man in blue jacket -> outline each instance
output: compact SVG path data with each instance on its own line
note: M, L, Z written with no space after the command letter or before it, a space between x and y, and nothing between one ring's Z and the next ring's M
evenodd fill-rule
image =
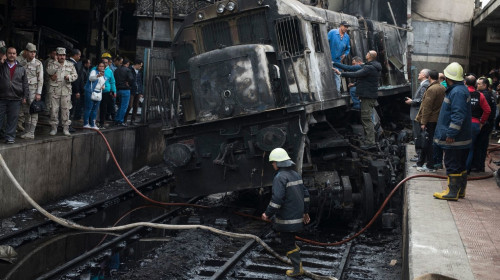
M333 68L336 74L339 75L342 73L336 68L349 72L355 72L362 69L362 67L363 61L361 57L357 56L356 56L352 58L352 65L346 65L341 63L333 62ZM353 102L352 109L359 111L360 109L361 104L359 98L356 93L356 83L355 81L351 81L348 86L352 102Z
M332 58L332 62L337 63L341 63L344 58L349 55L350 49L350 38L347 32L350 25L347 21L341 21L339 29L333 29L328 32L328 39ZM340 76L335 74L335 79L336 83L337 91L340 92Z
M285 150L281 148L277 148L272 150L269 156L269 161L272 163L274 170L278 171L274 178L272 188L272 198L266 210L262 215L262 220L268 220L274 216L273 228L280 234L282 245L287 257L291 260L293 266L293 270L287 270L285 275L293 277L304 274L300 254L300 249L295 243L295 233L303 230L303 225L310 223L310 218L308 214L310 198L308 190L303 184L301 176L293 169L294 163L290 158Z
M446 190L434 193L434 197L439 199L456 201L461 197L465 197L465 191L467 179L466 162L471 142L471 107L469 91L463 83L463 68L458 63L454 62L445 68L444 73L448 87L441 108L434 137L434 142L445 151L444 158L448 180L448 186Z

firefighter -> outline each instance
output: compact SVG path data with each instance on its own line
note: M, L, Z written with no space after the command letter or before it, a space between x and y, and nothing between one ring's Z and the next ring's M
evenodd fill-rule
M292 277L304 274L300 254L300 249L295 243L295 233L299 232L303 230L303 225L310 223L310 218L308 214L309 206L309 193L304 185L301 176L292 168L295 164L290 158L285 150L281 148L276 148L269 154L269 160L277 173L274 178L272 188L272 198L266 210L262 215L262 219L268 221L273 216L273 228L278 232L281 238L282 248L286 253L286 256L292 261L293 269L286 271L286 275Z

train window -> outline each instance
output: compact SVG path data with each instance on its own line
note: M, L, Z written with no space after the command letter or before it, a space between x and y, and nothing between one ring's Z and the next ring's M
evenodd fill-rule
M302 42L302 38L300 34L300 27L299 22L296 18L290 17L280 19L276 20L275 24L276 36L277 36L279 52L281 53L285 52L289 52L292 57L301 56L304 50L304 45Z
M230 27L228 21L218 21L210 23L203 26L201 30L202 34L205 52L213 50L219 48L233 45L230 32Z
M312 30L316 53L320 53L323 52L323 47L321 37L320 27L318 23L312 23Z
M265 12L261 12L252 14L242 17L237 20L238 35L241 44L262 43L266 43L270 41L266 22L266 17Z

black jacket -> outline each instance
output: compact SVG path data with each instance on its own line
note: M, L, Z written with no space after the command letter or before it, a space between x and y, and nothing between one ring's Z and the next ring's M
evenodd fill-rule
M11 81L10 74L10 69L6 61L0 65L0 99L5 100L20 100L29 98L29 90L26 72L25 68L19 64L17 64L12 80Z
M280 168L275 176L273 181L271 201L265 212L268 217L275 215L274 223L273 226L275 230L285 232L297 232L303 230L303 215L308 213L310 200L308 190L303 184L301 176L295 171L290 168Z
M133 85L135 81L133 74L132 74L130 69L122 65L123 66L121 66L115 70L114 74L116 85L117 90L130 90Z
M68 61L72 62L74 66L78 76L76 80L71 83L72 85L72 95L74 95L77 93L84 94L84 86L86 82L84 79L82 70L83 66L81 61L77 62L76 61L72 59L68 59Z
M381 72L382 68L381 64L377 61L370 61L363 65L362 69L355 72L342 72L341 76L352 78L358 78L357 82L356 93L360 98L367 98L376 99L378 96L378 91L379 79Z
M140 94L144 93L143 92L142 79L142 73L143 72L139 71L136 73L134 68L131 65L129 68L131 73L132 73L134 80L134 81L131 86L131 95Z

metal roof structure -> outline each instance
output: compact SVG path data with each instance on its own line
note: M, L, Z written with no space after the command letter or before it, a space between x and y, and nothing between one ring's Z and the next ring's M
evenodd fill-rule
M492 0L474 16L471 24L472 26L470 68L471 71L480 75L488 73L491 69L500 67L500 52L498 51L500 46L500 0Z

